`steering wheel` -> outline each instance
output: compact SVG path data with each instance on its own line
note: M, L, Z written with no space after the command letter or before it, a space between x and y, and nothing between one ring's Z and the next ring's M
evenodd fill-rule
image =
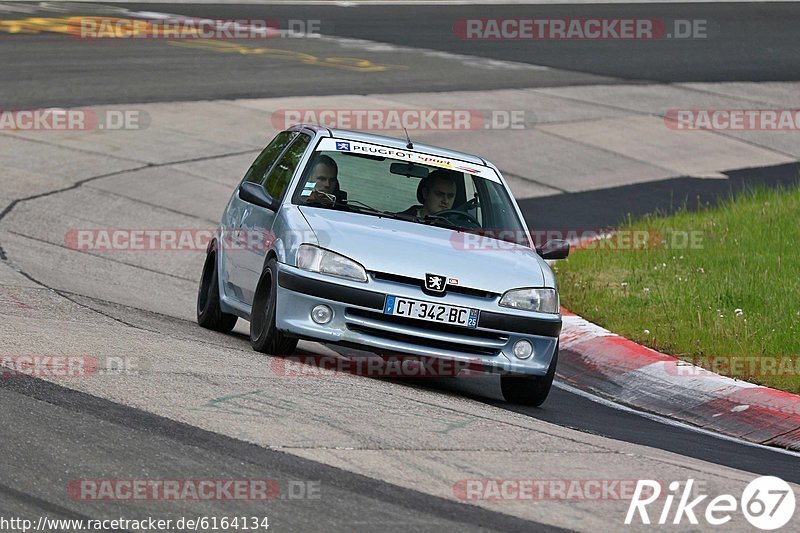
M480 205L479 199L476 194L476 196L469 200L454 208L454 210L458 210L464 212L468 211L477 207Z
M482 227L480 223L476 218L469 214L465 212L455 209L447 209L434 213L432 215L447 218L453 216L456 218L460 217L468 222L473 225L475 229L479 229Z

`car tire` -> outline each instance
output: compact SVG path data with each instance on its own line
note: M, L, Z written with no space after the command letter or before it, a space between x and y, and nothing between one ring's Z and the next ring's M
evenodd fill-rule
M250 326L250 341L254 350L272 355L282 355L291 354L296 348L298 340L286 336L276 328L277 263L276 258L272 258L266 262L256 289L252 308Z
M546 375L542 376L501 376L501 388L504 399L508 402L528 406L532 406L537 407L543 404L550 392L554 378L558 359L559 346L557 344L554 355L549 367Z
M198 290L197 307L197 322L202 327L216 331L227 333L233 329L238 319L236 315L224 313L221 309L219 295L219 283L217 273L216 251L212 250L207 254Z

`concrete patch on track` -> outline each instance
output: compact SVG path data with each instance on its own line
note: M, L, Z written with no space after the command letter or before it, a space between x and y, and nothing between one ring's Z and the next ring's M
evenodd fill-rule
M36 140L26 140L16 134L1 132L0 158L3 162L3 186L0 192L0 199L4 202L0 213L14 200L47 193L55 189L73 187L80 181L99 175L136 168L142 165L132 160L99 153L71 149L67 146L60 146L57 140L46 136L40 137Z
M152 119L146 129L112 132L15 132L19 137L126 158L150 164L176 163L175 159L208 159L242 154L264 145L274 132L285 126L282 116L272 114L284 111L408 110L453 109L454 104L485 117L477 129L410 130L411 138L485 154L515 177L546 189L541 192L581 191L637 182L653 181L681 175L706 174L749 166L764 166L796 161L790 152L792 132L677 131L666 126L662 115L671 108L750 108L756 105L743 87L737 97L721 93L736 91L727 84L714 84L718 97L707 88L702 92L673 85L643 86L609 86L389 95L283 98L129 106L145 113ZM773 106L790 106L790 92L800 90L797 83L762 84L785 96L780 102L769 100ZM524 119L512 126L493 118L518 111ZM530 197L521 182L516 195L521 198Z
M689 132L672 131L666 128L662 118L637 116L630 118L595 121L591 123L573 123L565 125L549 125L541 127L545 132L602 150L648 163L667 170L673 175L706 175L725 170L733 170L746 167L758 167L776 165L795 161L793 157L756 147L705 131ZM648 139L643 144L640 139Z
M556 95L575 102L594 104L659 119L649 121L642 116L608 119L601 121L579 121L564 125L558 124L542 129L602 149L650 161L662 168L669 168L675 174L704 174L704 169L729 170L738 168L774 165L797 160L798 154L797 142L792 141L799 130L769 131L757 131L733 128L714 131L682 131L665 127L664 116L672 110L796 109L798 100L799 84L791 82L768 83L675 84L667 85L540 89L541 93ZM722 159L730 168L720 168L718 164ZM639 139L648 139L646 144Z

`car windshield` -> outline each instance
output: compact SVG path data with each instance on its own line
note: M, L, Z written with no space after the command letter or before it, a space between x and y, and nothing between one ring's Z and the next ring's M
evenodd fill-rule
M292 197L292 203L318 208L343 210L372 216L399 219L411 223L440 226L457 231L467 232L529 246L525 227L520 221L509 194L493 170L485 166L408 151L402 151L370 144L324 139L312 157Z

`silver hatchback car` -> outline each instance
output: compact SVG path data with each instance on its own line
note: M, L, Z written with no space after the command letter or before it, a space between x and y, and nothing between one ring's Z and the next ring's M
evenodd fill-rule
M549 241L537 249L499 169L479 157L381 136L299 124L277 135L256 159L227 204L219 229L208 248L197 300L198 324L207 328L228 333L240 317L250 322L251 345L258 351L276 355L293 353L300 338L384 354L403 354L451 361L478 362L484 371L500 373L503 395L510 402L539 406L548 396L556 369L561 317L555 278L545 259L566 258L570 246L562 241Z

